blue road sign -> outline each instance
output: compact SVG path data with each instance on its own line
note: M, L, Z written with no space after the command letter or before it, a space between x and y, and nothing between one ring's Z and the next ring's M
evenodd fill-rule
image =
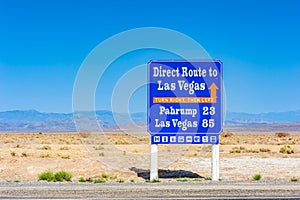
M219 61L150 61L148 65L148 131L151 135L151 144L219 144L219 134L222 130L222 63Z

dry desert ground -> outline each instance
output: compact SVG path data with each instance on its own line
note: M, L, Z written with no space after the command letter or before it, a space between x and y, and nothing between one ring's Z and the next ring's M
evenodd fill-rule
M65 170L72 174L72 181L76 182L82 177L96 179L106 173L108 181L122 180L127 181L144 182L149 178L150 154L149 135L145 133L136 134L108 133L104 134L80 133L20 133L16 134L2 133L0 137L0 181L37 181L39 174L47 170L56 171ZM262 180L277 180L289 181L300 178L300 134L277 134L273 133L263 134L246 133L240 134L222 133L220 141L220 179L225 180L252 180L253 174L262 174ZM208 179L211 175L211 145L159 145L159 175L162 181L175 181L182 177L196 178L200 180Z

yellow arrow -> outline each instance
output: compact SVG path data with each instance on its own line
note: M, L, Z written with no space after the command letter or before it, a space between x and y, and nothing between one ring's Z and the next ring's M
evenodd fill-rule
M216 102L217 94L217 90L219 89L215 83L212 83L210 87L209 86L210 93L210 97L213 98L213 101Z

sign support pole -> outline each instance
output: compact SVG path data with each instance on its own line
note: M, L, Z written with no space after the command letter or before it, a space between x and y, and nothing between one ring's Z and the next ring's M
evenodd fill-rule
M219 149L220 145L218 144L213 144L212 147L212 180L214 181L218 181L219 179Z
M150 147L151 145L150 154L150 181L157 180L158 178L158 145L156 144L151 144Z

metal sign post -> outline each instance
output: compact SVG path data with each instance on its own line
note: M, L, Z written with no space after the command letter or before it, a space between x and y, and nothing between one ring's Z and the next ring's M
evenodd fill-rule
M158 145L156 144L151 144L150 147L151 148L150 151L151 155L150 156L151 161L150 159L150 179L151 181L159 179L158 178Z
M212 180L219 180L219 135L222 130L223 121L222 114L222 63L219 61L185 61L152 61L148 63L148 131L151 135L151 155L150 180L158 179L158 144L212 144Z
M212 180L214 181L218 181L219 179L219 144L215 144L213 145L212 146Z

